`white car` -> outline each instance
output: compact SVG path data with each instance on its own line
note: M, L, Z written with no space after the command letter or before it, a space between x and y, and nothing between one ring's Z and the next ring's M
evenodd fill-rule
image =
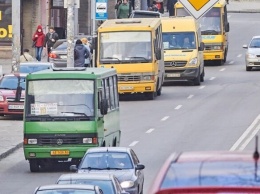
M243 48L247 49L247 51L245 57L246 67L246 71L248 71L252 70L253 67L260 67L260 36L254 36L251 40L249 44L250 45L243 45Z

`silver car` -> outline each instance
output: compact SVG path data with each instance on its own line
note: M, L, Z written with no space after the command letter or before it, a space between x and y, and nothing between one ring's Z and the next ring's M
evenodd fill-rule
M247 49L247 51L245 57L246 67L246 71L248 71L252 70L253 67L260 67L260 36L254 36L251 40L249 44L250 45L243 45L243 48Z

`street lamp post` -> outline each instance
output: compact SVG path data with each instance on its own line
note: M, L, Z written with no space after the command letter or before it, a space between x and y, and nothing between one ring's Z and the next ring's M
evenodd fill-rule
M75 11L74 13L75 5L75 0L67 0L67 67L74 67L74 44L75 28L74 20L75 18Z

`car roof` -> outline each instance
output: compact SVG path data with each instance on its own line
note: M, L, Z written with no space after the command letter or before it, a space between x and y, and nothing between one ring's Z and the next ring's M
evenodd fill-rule
M102 152L130 152L130 148L124 147L97 147L93 148L89 148L87 151L87 153Z
M256 35L258 36L253 36L252 39L259 38L260 38L260 35Z
M42 190L55 189L63 189L61 188L68 189L83 189L94 190L95 186L93 185L85 185L75 184L61 185L57 184L53 184L51 185L44 185L39 187L38 190Z
M68 174L62 174L59 178L58 180L70 180L81 179L85 180L83 179L99 180L110 180L112 179L114 175L110 174L105 174L107 173L102 174L98 173L90 173L92 174L84 173L72 173Z

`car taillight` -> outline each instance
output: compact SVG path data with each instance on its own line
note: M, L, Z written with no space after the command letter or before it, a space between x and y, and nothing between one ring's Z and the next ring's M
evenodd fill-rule
M57 58L57 55L54 53L49 53L49 58Z

